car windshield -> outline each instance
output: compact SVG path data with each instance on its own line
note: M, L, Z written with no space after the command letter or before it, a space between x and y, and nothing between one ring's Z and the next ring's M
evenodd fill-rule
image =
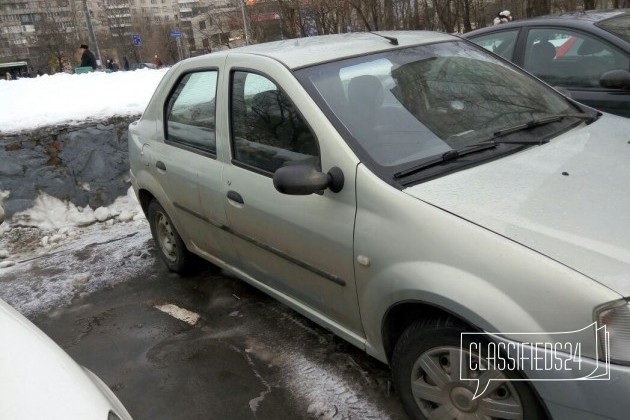
M623 15L600 22L597 26L613 34L626 41L626 42L630 42L630 13Z
M453 41L399 49L313 66L296 71L296 76L318 102L324 101L330 112L324 109L331 118L344 126L358 146L378 165L391 168L421 160L492 138L493 134L502 130L560 114L575 113L576 109L559 94L510 65L495 58L477 47L461 41ZM554 124L554 129L573 122L563 120Z

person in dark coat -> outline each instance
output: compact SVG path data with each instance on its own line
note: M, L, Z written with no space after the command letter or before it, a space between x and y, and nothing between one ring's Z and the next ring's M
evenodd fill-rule
M96 60L94 54L89 50L88 45L84 44L81 44L80 49L82 51L80 68L81 67L92 67L92 69L96 70L97 66Z
M124 58L123 56L124 70L127 71L131 68L130 67L127 57L125 56Z

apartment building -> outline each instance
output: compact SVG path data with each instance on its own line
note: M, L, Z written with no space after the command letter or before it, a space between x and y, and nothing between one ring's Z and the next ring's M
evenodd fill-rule
M193 20L215 5L216 0L3 0L0 4L0 63L27 62L28 66L44 72L58 71L61 65L55 65L55 61L64 61L77 66L77 48L82 43L88 43L97 56L106 57L119 60L124 56L140 61L152 61L154 54L163 54L168 62L176 59L176 48L175 39L168 36L170 32L180 31L182 35L181 43L185 57L203 47L203 43L196 44ZM142 40L142 45L136 45L132 42L135 35ZM220 4L232 0L217 0Z
M32 67L46 67L53 58L70 60L71 56L76 50L79 41L87 31L87 25L82 1L72 0L8 0L0 2L0 63L27 61Z

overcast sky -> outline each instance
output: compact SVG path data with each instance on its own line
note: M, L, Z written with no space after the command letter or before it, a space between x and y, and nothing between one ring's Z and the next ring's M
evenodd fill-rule
M141 114L145 108L159 82L168 69L153 70L149 69L110 73L97 72L85 74L71 74L60 73L50 76L46 75L31 79L27 78L8 81L0 79L0 133L9 133L52 125L70 123L80 123L86 120L128 115Z

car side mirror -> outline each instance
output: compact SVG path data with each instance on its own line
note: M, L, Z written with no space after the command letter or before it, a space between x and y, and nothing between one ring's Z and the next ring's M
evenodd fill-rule
M620 70L613 70L603 73L600 79L600 84L602 87L614 89L630 89L630 72L626 70L618 69Z
M294 195L308 195L322 191L328 188L335 193L342 190L344 183L344 176L342 170L336 167L331 168L328 173L319 172L313 165L307 164L293 164L277 169L273 177L273 183L276 190L283 194Z

